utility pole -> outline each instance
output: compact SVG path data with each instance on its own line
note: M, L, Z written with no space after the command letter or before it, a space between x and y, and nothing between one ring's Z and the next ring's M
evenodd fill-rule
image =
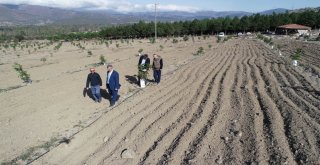
M157 5L159 4L155 3L155 43L157 39Z

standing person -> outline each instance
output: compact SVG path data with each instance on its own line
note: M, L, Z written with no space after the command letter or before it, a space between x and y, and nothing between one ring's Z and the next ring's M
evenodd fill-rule
M154 54L153 64L154 78L155 82L158 84L160 83L161 77L161 71L163 67L163 62L162 58L158 55Z
M95 72L95 68L90 68L90 72L87 77L86 88L88 91L89 87L89 83L90 85L91 92L95 101L95 102L99 102L100 103L101 101L100 86L102 86L102 82L101 78L99 74Z
M113 70L113 66L110 64L108 65L107 66L107 81L106 83L108 91L111 97L111 107L115 105L116 101L118 101L118 92L120 88L121 85L119 83L119 75L117 71Z
M147 72L149 71L150 61L150 57L149 59L148 54L144 54L144 55L140 57L138 64L138 68L139 72ZM138 77L138 81L139 83L141 78L139 75ZM147 81L146 79L145 81Z

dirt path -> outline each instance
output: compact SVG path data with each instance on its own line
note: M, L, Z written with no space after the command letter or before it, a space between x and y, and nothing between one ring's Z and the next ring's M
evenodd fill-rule
M259 42L248 39L235 39L219 45L213 50L183 66L168 76L160 85L148 87L107 113L95 123L75 136L69 144L60 145L33 163L36 164L249 164L253 163L270 164L314 164L319 163L320 153L320 104L319 87L313 84L302 75L289 66L285 65L282 58ZM121 153L126 149L134 152L133 159L121 159Z

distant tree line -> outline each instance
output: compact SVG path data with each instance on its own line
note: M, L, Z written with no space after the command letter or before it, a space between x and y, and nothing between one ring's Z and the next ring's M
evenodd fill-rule
M52 25L38 26L14 26L16 27L11 26L5 27L7 26L0 26L0 42L9 41L33 40L35 39L39 40L48 38L48 36L53 36L57 34L62 35L72 33L79 33L87 31L100 31L102 27L106 27L106 25L64 25L50 24Z
M205 19L200 20L173 22L174 23L164 22L159 22L157 25L157 35L160 37L194 35L202 35L215 34L220 32L224 32L228 34L232 34L240 32L255 32L274 31L279 26L285 24L295 23L309 26L315 29L320 27L320 11L308 10L303 12L297 12L276 14L266 15L256 14L249 16L237 17L231 18L232 17ZM77 39L104 38L108 39L131 38L148 38L154 36L154 22L147 23L143 21L133 24L124 25L109 27L105 28L99 32L95 33L76 33L52 36L51 39L65 39L72 40Z
M240 32L255 32L274 31L279 26L285 24L295 23L309 26L315 29L320 27L320 11L312 10L306 10L302 12L286 12L286 13L266 15L256 14L250 16L236 17L215 18L199 20L172 22L159 22L158 24L157 33L159 37L179 36L190 35L202 35L215 34L219 32L224 32L227 34L232 34ZM42 39L46 38L50 40L77 40L97 38L109 39L130 38L149 38L154 36L154 22L148 22L140 21L140 22L132 24L114 26L110 27L106 27L101 30L92 32L86 32L73 29L61 32L61 27L54 34L52 29L46 27L47 30L35 28L42 34L36 39ZM26 39L32 38L28 33ZM1 35L0 40L1 42Z

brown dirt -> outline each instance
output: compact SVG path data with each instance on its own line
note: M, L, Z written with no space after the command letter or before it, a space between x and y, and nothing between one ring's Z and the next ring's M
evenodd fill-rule
M151 86L139 91L113 109L105 109L106 104L96 105L82 97L77 93L66 99L66 94L80 90L83 82L76 82L86 75L86 70L49 81L41 81L37 84L13 90L0 95L1 99L1 104L8 108L3 110L2 119L14 116L14 125L2 126L1 130L8 129L0 138L15 137L11 142L1 143L1 148L6 147L0 157L9 158L32 145L37 145L35 137L39 137L42 133L51 135L43 136L49 138L54 132L61 133L62 127L69 129L79 117L75 112L84 113L82 120L91 115L88 111L96 108L97 112L104 111L99 119L75 135L68 144L64 143L52 148L49 152L32 163L37 164L250 164L254 163L265 164L317 164L320 160L320 86L288 64L277 53L255 39L233 39L221 44L214 43L215 38L204 41L198 41L194 44L190 42L170 48L162 55L168 64L163 81L157 86ZM31 97L44 97L43 107L48 106L48 95L53 98L52 102L53 106L44 110L31 110L27 108L28 102L20 100L27 100ZM131 67L135 67L137 58L130 56L128 60L117 63L121 75L134 75ZM205 55L196 57L190 55L200 46L207 47L206 43L210 43L214 46L211 50L207 49ZM122 159L121 154L126 148L135 152L134 159ZM130 51L136 47L121 51L117 57L127 59ZM22 136L28 129L40 129L35 136ZM53 88L46 93L31 93L39 86L39 91L49 86ZM67 91L61 79L72 82L71 90ZM122 78L122 82L126 88L134 86ZM155 52L159 45L145 46ZM60 87L66 90L59 91L51 91ZM11 151L16 147L22 145L22 149ZM62 109L69 104L70 110ZM45 129L48 123L51 130ZM46 118L39 121L39 117ZM4 98L10 103L5 103ZM15 109L20 106L20 111Z

